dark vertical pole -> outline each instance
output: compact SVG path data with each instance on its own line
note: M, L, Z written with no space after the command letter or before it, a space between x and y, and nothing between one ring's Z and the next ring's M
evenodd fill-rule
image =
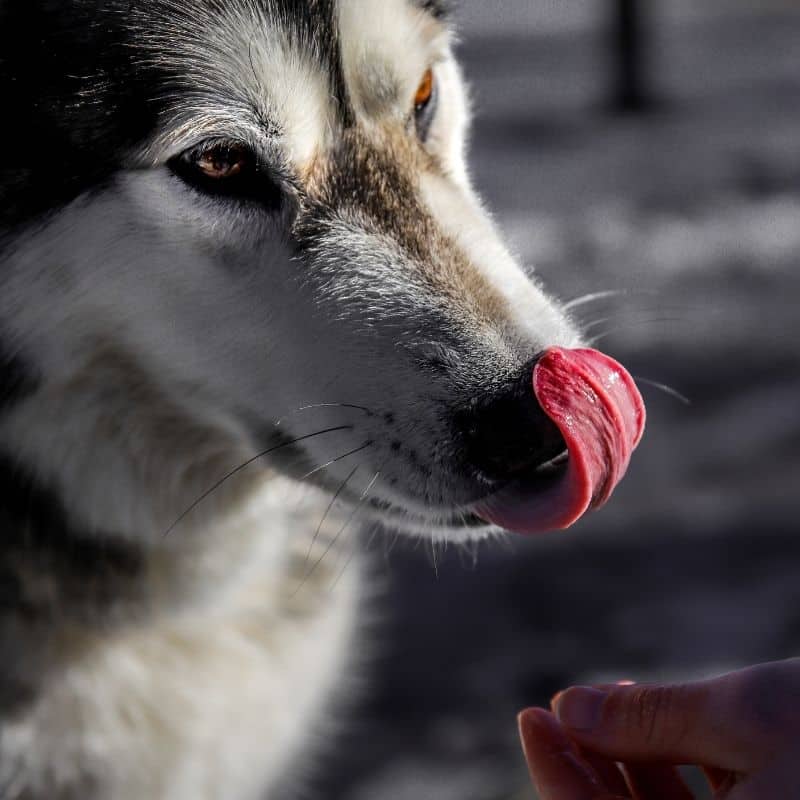
M613 56L615 67L613 98L613 105L617 110L632 112L645 110L653 100L648 91L646 68L646 26L640 0L613 0L614 9L613 32Z

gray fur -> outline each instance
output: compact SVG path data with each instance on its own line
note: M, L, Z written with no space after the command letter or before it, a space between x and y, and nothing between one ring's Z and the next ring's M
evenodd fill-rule
M348 694L365 645L352 646L369 586L354 548L353 529L372 523L459 541L493 533L476 527L470 508L493 484L470 460L458 422L477 396L493 394L543 347L578 340L568 320L512 260L470 186L463 159L467 106L441 3L361 0L153 0L62 4L14 1L0 10L4 57L0 73L12 117L31 135L3 166L0 254L0 534L0 641L9 655L0 666L0 776L10 800L217 800L253 800L269 793L300 752L307 753L329 732L331 698ZM223 138L249 149L256 167L246 193L213 190L174 165L204 143ZM414 95L428 68L436 71L440 100L429 138L416 136Z

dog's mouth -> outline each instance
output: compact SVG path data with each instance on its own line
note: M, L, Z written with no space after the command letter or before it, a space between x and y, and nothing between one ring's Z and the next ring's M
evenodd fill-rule
M524 491L526 495L546 491L555 482L561 479L567 469L568 459L568 453L566 449L562 454L540 466L522 471L515 477L513 483L506 483L504 487L479 503L473 504L473 508L480 508L491 499L504 495L512 490ZM474 511L462 511L445 516L439 520L439 525L446 529L477 529L486 528L497 524L487 516L482 516Z
M531 403L537 402L559 431L564 451L545 463L522 470L489 495L454 512L430 516L407 511L400 517L446 531L478 529L492 525L520 534L540 533L568 528L589 512L604 505L626 473L632 455L643 435L646 417L644 403L633 379L624 367L609 357L595 350L552 348L544 354L533 370ZM390 514L398 507L373 500L374 507Z
M513 532L528 534L563 529L571 526L588 512L605 504L627 470L632 454L643 434L646 415L643 401L632 377L622 366L608 356L593 350L553 348L545 353L534 369L532 381L535 400L558 428L566 444L566 452L544 465L519 475L503 488L477 503L472 510L479 518Z

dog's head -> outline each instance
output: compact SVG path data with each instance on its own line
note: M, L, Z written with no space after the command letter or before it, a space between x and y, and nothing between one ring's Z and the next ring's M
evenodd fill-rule
M28 341L39 370L66 374L97 341L123 352L143 377L181 402L187 414L210 414L246 436L252 450L273 449L267 460L292 476L314 482L400 526L453 532L479 524L474 505L499 487L563 454L565 441L534 399L530 378L538 357L550 346L573 348L579 340L569 320L512 258L470 185L464 158L468 105L445 9L436 0L153 0L55 4L38 0L7 14L2 33L14 120L13 171L5 182L8 230L34 219L13 247L17 291L28 292L27 308L4 311L20 342ZM41 217L56 199L58 213ZM42 302L46 315L30 310Z

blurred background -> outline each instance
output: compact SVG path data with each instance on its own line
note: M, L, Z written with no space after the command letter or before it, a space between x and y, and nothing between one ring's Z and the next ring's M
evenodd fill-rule
M370 680L334 757L328 759L313 795L336 800L524 800L532 798L517 742L515 712L577 681L694 677L800 653L800 412L800 3L775 0L462 0L460 53L474 96L476 115L471 158L475 180L519 256L564 301L607 291L573 308L589 336L639 377L649 408L649 430L626 479L607 508L585 520L569 533L432 554L429 546L376 537L370 547L383 593L370 611L383 618Z

